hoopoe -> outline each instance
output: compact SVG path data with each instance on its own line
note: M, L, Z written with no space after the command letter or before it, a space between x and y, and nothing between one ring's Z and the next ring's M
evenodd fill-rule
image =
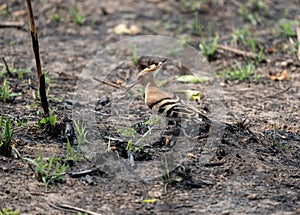
M144 86L145 90L145 104L151 109L159 113L164 115L168 118L177 119L188 119L197 122L205 123L211 126L211 120L194 107L187 104L176 95L172 93L166 92L159 88L155 82L154 77L154 72L161 67L165 60L157 64L153 64L149 66L140 72L137 76L137 82Z

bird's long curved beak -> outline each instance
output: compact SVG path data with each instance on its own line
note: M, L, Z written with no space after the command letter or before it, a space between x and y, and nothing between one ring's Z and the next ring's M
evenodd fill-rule
M127 88L123 95L126 95L128 92L129 91L136 85L140 82L139 81L135 81L129 88Z

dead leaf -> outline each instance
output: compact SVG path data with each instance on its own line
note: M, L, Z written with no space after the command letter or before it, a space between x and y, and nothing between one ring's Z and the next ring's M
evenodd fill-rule
M0 11L1 11L7 8L7 4L4 4L0 5Z
M110 149L111 151L115 151L116 150L116 146L111 146Z
M18 10L14 12L13 15L15 17L21 16L26 14L28 12L25 10Z
M143 202L146 203L152 203L156 202L157 199L153 198L154 199L144 199Z
M116 79L116 84L119 85L120 85L124 82L122 80L118 79L117 81Z
M126 24L122 23L120 24L118 24L114 29L114 33L118 34L122 35L120 34L125 34L136 35L141 32L141 27L137 26L138 25L133 25L127 26Z
M175 76L177 80L177 81L184 82L192 83L196 84L197 83L201 83L206 82L210 80L210 78L206 76L204 76L200 78L196 76L192 75L183 75L181 76Z
M285 52L285 51L288 47L288 45L287 44L281 43L279 46L279 48L281 52Z
M287 80L289 79L288 71L287 70L283 70L281 73L273 74L269 74L269 78L274 81L278 81Z
M276 52L276 47L269 47L265 49L265 52L271 54Z
M187 156L191 158L196 159L196 155L195 155L192 153L188 153Z

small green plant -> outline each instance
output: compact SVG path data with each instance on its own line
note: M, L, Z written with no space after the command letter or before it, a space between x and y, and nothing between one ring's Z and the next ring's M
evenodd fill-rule
M10 156L11 154L11 148L12 150L11 142L13 135L13 131L10 127L10 122L7 115L6 118L4 125L3 122L3 115L1 115L0 122L0 154L6 156Z
M273 144L275 145L276 144L277 130L276 121L274 120L273 134Z
M266 5L264 0L250 0L245 4L241 4L240 11L241 14L244 19L244 20L249 21L252 25L256 25L261 22L261 19L259 13L261 11L267 13L267 10Z
M156 21L155 23L150 26L149 26L151 30L151 31L156 32L158 32L159 28L161 24L161 22L160 21Z
M15 72L18 76L19 79L23 79L25 75L29 73L31 69L31 67L27 67L29 68L21 69L16 69Z
M59 22L63 20L62 19L61 17L58 13L54 13L51 18L51 20L55 22Z
M14 98L22 94L20 93L13 93L11 89L10 90L9 82L5 79L1 88L0 95L0 99L5 103L11 102Z
M79 25L83 24L85 20L84 16L80 15L79 16L79 12L76 6L72 6L70 12L71 12L71 16L73 21L74 22Z
M31 67L23 68L18 68L18 69L13 66L15 65L13 65L10 67L8 67L8 71L6 71L6 69L3 64L0 64L1 67L3 67L1 72L0 73L0 77L4 76L5 75L9 75L7 76L12 77L17 76L18 78L18 79L22 80L26 74L27 74L31 71Z
M162 118L158 116L154 115L151 115L149 119L146 121L145 122L146 125L154 126L157 125L161 125L163 122Z
M135 148L132 142L132 139L128 140L126 148L127 151L134 151Z
M185 45L191 43L191 38L189 37L184 37L180 38L180 39L179 43L180 41L180 45L184 46Z
M293 55L298 53L298 48L300 45L300 43L298 42L294 42L296 43L292 44L292 46L289 51L290 54Z
M20 214L19 210L15 210L13 211L12 209L8 208L3 208L5 209L0 209L0 215L19 215Z
M267 9L266 5L265 0L248 0L247 5L250 8L254 11L258 11L261 10L266 11Z
M164 170L162 170L163 178L165 182L164 189L164 193L167 194L168 186L172 184L177 183L183 180L181 179L183 178L171 178L168 162L166 155L165 153L164 155Z
M75 152L74 148L73 148L69 139L67 139L67 159L70 160L77 161L78 159L78 151Z
M16 41L12 40L10 40L9 43L10 46L12 46L16 44Z
M2 67L1 71L0 72L0 77L4 77L3 76L6 72L4 64L0 63L0 67Z
M240 29L237 29L232 35L231 44L237 44L245 46L249 48L250 48L253 53L257 54L257 58L255 59L257 62L261 62L266 59L265 58L264 49L262 45L258 43L257 35L254 33L250 32L248 28L244 28Z
M74 150L74 148L71 143L69 139L67 139L67 160L70 161L70 160L73 161L77 161L84 160L83 152L81 150L80 142L78 142L77 146Z
M245 27L246 28L241 29L237 29L232 35L231 45L232 44L237 43L242 45L245 46L249 47L252 51L252 52L256 53L257 51L258 42L256 34L253 33L249 31L249 29Z
M264 61L266 58L265 53L264 55L264 50L261 46L260 49L257 55L255 60L259 63Z
M135 67L136 66L138 65L137 50L137 49L136 45L135 43L132 47L132 61Z
M278 147L282 149L289 150L289 149L288 147L281 144L277 142L277 127L275 119L274 122L273 131L272 140L273 146Z
M208 58L210 58L215 54L218 42L219 37L220 36L216 35L213 40L212 42L207 42L204 38L202 39L200 45L199 43L199 47L204 55Z
M90 23L91 27L95 27L95 26L97 22L97 20L95 18L91 20Z
M296 32L293 26L293 22L289 21L291 22L287 21L283 21L285 22L280 23L278 29L278 31L280 35L284 35L289 37L296 36Z
M45 82L46 84L50 84L52 80L51 80L47 74L49 73L47 72L43 72L43 73L45 77Z
M177 28L178 32L178 33L182 33L186 31L188 28L186 26L186 21L184 17L180 17L179 19L179 23Z
M130 138L135 136L136 132L136 131L135 129L130 127L131 128L122 128L120 127L117 131L120 135L124 137L128 137Z
M14 119L12 123L15 127L22 128L26 127L28 122L27 123L27 119Z
M252 52L256 53L257 51L257 39L256 38L252 38L248 40L248 44L252 51Z
M165 24L164 28L167 30L173 30L174 29L174 25L169 19Z
M138 150L143 148L143 145L140 144L147 136L151 134L151 132L155 125L160 124L161 124L162 120L160 118L156 117L151 118L145 122L145 125L149 125L148 130L141 136L137 137L137 131L132 127L127 128L123 128L119 127L117 130L117 131L120 136L128 138L127 147L126 145L126 150L131 151L138 149Z
M42 151L40 147L40 153L39 158L34 159L28 158L23 158L31 164L34 165L35 169L32 169L34 173L34 177L35 179L44 183L47 190L50 184L53 184L62 180L65 173L68 170L69 166L65 164L61 164L62 160L60 159L55 158L53 154L50 159L45 161L43 157Z
M244 81L246 80L254 82L258 82L263 76L256 73L256 69L255 65L251 62L247 63L249 64L244 65L244 66L238 63L234 69L226 71L220 75L224 78L230 79L231 80Z
M247 6L243 5L242 5L240 9L241 10L241 14L244 19L245 20L250 22L251 24L256 26L258 23L260 19L258 13L252 13L250 9Z
M53 126L55 126L57 122L57 115L50 115L52 116L42 118L39 122L39 125L43 126L49 124Z
M247 44L247 40L251 34L248 28L247 27L243 27L245 28L235 30L235 32L230 36L232 37L231 44L237 43L241 43L241 44L245 45Z
M189 11L193 12L200 8L201 4L209 0L198 0L194 1L184 0L182 2L183 8Z
M286 4L283 12L283 18L287 18L289 14L289 6L287 5Z
M164 155L165 171L165 175L164 173L163 177L165 181L164 190L164 191L166 195L169 184L173 183L172 182L170 177L170 173L167 160L166 157L165 153Z
M204 26L203 25L203 21L201 20L198 12L195 12L194 17L194 19L191 25L191 27L192 33L198 36L201 36L203 33Z
M84 143L89 143L89 140L88 142L87 137L86 126L84 122L80 122L80 120L77 121L73 120L73 122L75 127L75 131L77 135L77 139L78 145L79 146Z
M135 138L136 131L135 129L130 127L131 128L123 128L119 127L117 130L117 132L120 136L124 137L129 138L126 148L126 150L132 151L134 150L133 141L134 136Z

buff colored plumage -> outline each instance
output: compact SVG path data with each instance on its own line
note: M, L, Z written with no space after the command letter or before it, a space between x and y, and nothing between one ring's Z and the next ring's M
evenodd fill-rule
M145 87L145 104L151 109L159 113L164 115L169 118L173 118L189 119L193 121L204 123L211 124L211 122L207 117L194 107L187 104L183 101L177 96L171 93L166 92L159 88L155 82L153 74L155 71L161 67L164 61L157 64L153 64L149 66L140 72L137 77L138 82Z

